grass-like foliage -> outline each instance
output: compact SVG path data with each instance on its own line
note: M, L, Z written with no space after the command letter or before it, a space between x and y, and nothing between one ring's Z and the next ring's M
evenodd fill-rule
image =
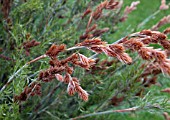
M163 119L170 120L170 88L170 40L168 39L170 32L170 14L169 12L170 0L154 0L150 1L146 0L135 1L131 0L39 0L0 0L0 81L0 119L8 120L11 119L51 120L70 119L74 120L81 119L117 120L128 119L133 120L140 119L138 120Z

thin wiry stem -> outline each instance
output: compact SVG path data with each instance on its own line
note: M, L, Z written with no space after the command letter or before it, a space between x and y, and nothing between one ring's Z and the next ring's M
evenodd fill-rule
M45 54L43 55L42 55L26 63L29 64L30 64L44 58L49 57Z
M7 82L2 88L0 91L0 94L4 91L7 86L12 82L16 75L18 75L24 68L28 66L26 63L24 66L23 66L18 70L9 78Z
M148 17L141 22L137 27L137 29L142 28L148 21L154 17L159 13L160 13L160 10L158 10L156 11Z
M140 109L140 107L136 106L138 107L134 107L120 110L110 110L102 112L93 113L80 116L73 118L70 120L75 120L89 117L94 116L100 115L113 113L117 113L130 112L135 111Z
M85 48L85 46L77 46L73 47L66 49L66 51L76 50L77 49Z

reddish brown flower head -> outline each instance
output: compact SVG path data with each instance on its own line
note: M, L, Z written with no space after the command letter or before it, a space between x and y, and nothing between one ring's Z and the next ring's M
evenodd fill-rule
M79 46L85 46L89 47L93 45L105 45L107 43L100 40L102 39L98 38L94 38L92 39L87 39L82 42L76 45Z
M152 55L156 60L157 61L165 61L167 57L165 51L154 50L156 51L152 51Z
M77 85L81 85L79 83L79 81L76 77L72 77L73 82L74 80L75 86Z
M119 60L126 64L131 64L132 63L132 59L127 53L123 53L118 56L117 57Z
M50 50L46 51L46 55L48 55L48 56L53 58L57 56L59 52L61 52L65 50L66 48L66 46L64 44L58 45L53 44L49 49Z
M75 88L75 84L73 80L71 79L69 82L67 89L67 93L71 96L73 96L74 95L76 91Z
M82 19L90 13L91 13L92 10L89 8L83 13L82 18Z
M79 57L81 64L82 64L88 67L89 69L91 65L95 64L95 60L87 58L87 57L79 53Z
M17 101L26 101L27 100L29 96L40 95L41 95L41 84L36 82L33 82L33 84L32 82L30 86L26 86L24 89L24 90L21 94L14 97L14 100Z
M97 6L97 7L93 13L92 14L93 19L97 20L97 19L101 17L102 13L102 11L106 6L108 2L106 1L103 2Z
M148 38L142 38L141 41L143 44L150 44L152 40L150 37L146 37Z
M115 52L113 51L108 47L103 47L101 48L103 52L107 55L111 57L116 57L117 56Z
M170 34L170 27L166 29L165 29L163 33L166 34Z
M170 41L168 40L161 40L160 43L164 48L165 49L166 49L170 50Z
M78 55L75 53L72 54L72 55L62 60L61 59L61 64L64 65L69 62L73 62L78 60Z
M37 42L36 40L30 40L32 41L27 41L22 44L24 49L25 49L27 57L29 54L30 56L30 49L35 46L38 46L40 43L41 42Z
M118 48L118 45L114 46L115 45L112 45L108 47L103 47L102 49L105 54L112 57L115 57L122 62L124 62L126 64L131 64L132 62L132 58L127 54L122 52L122 51L123 49L123 48L119 46ZM121 51L121 52L117 52L120 51ZM115 46L115 50L114 48Z
M138 52L141 57L145 60L149 60L153 59L152 54L152 49L147 47L141 47L141 48Z
M159 62L159 67L160 67L162 72L167 75L170 75L170 60L168 58L167 60Z
M150 36L152 35L152 31L150 30L142 30L140 33L140 34Z
M64 81L67 85L69 82L72 78L71 78L70 74L66 73L64 77Z
M97 28L97 24L94 24L93 26L87 29L86 30L86 34L90 32L91 32Z
M123 44L125 47L134 51L137 51L141 49L144 45L143 43L134 38L131 38L131 39L123 43Z
M152 27L152 30L157 30L162 26L166 24L170 23L170 15L163 17L157 24Z
M105 9L110 9L111 10L117 8L117 7L119 4L119 2L117 2L114 0L109 0L111 1L107 2L107 6L106 4Z
M89 49L97 53L102 53L103 52L101 48L104 46L102 45L91 45L93 46L89 47Z
M86 33L82 35L78 38L81 40L93 38L93 35L91 34Z
M136 6L141 2L139 1L134 1L136 2L132 2L131 5L126 7L124 11L124 15L123 15L121 19L120 17L120 21L123 22L128 18L128 14L129 14L136 9Z
M89 94L79 86L76 86L75 88L78 93L79 96L82 100L87 101L88 101L88 96Z
M114 96L111 98L111 104L115 106L117 106L124 100L124 96L120 97Z
M157 40L158 41L166 39L167 37L165 34L158 32L154 33L153 32L151 38ZM157 43L156 41L155 43Z
M66 72L70 74L72 74L74 70L73 67L66 66L65 69Z
M131 5L126 7L124 12L126 13L124 14L129 14L130 13L134 10L135 10L137 6L140 2L141 1L134 1L136 2L132 2Z
M125 51L124 47L120 44L111 44L113 45L109 45L109 48L117 53L123 53Z
M60 67L61 66L61 62L56 58L54 58L50 60L49 63L52 67Z
M55 67L48 68L50 69L48 70L50 74L54 74L62 72L66 69L65 68L64 66L59 67L55 66Z

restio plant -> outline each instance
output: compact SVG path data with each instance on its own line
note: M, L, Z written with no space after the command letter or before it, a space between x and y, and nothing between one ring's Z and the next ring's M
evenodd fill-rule
M33 0L1 0L0 6L1 10L0 15L0 24L1 28L0 37L0 58L1 64L0 85L0 119L56 119L102 119L164 119L169 120L170 104L170 84L169 80L170 72L170 40L168 39L170 31L170 27L169 0L155 0L150 2L146 0L136 1L131 0L127 1L119 0Z

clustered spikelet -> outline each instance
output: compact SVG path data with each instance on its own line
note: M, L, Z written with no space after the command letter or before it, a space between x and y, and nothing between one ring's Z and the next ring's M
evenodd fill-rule
M157 31L152 31L152 32L149 30L144 30L140 32L140 34L145 35L147 35L145 40L145 38L139 39L145 44L156 43L161 45L165 50L166 54L169 55L170 49L170 41L168 40L166 35Z
M122 6L119 4L123 4L120 2L118 2L114 0L109 0L111 1L106 0L105 1L100 3L93 12L90 8L87 8L87 9L82 16L82 20L86 15L90 14L90 17L88 22L87 25L85 33L82 35L80 37L81 40L93 38L93 37L97 37L101 36L101 35L109 30L109 28L97 29L97 24L93 24L90 28L91 23L92 25L93 20L98 20L102 15L102 13L104 9L109 10L117 9L118 8Z
M101 48L103 52L107 55L111 57L115 57L122 62L124 62L126 64L131 64L132 63L132 59L128 54L124 53L123 48L124 47L120 45L120 46L117 44L113 45L109 45L108 47L103 47Z
M83 12L82 19L86 16L91 13L92 10L89 8L88 7L84 13Z
M58 46L54 44L48 49L50 50L46 51L46 55L47 55L52 58L56 57L58 54L59 53L65 50L65 48L66 48L64 44L62 44Z
M27 100L29 96L41 95L41 84L36 82L34 82L29 85L31 86L27 86L25 87L23 92L19 95L17 95L14 97L15 101L26 101Z
M122 17L121 19L120 17L120 21L123 22L128 18L128 13L129 15L132 11L136 10L137 5L141 2L139 1L134 1L136 2L132 2L131 5L126 7L124 11L124 13Z
M103 9L106 9L111 10L116 8L116 6L120 3L113 0L107 1L107 0L103 2L100 2L102 3L98 5L96 9L92 12L91 17L91 19L97 20L98 19L101 17ZM91 24L91 20L89 20L88 26Z
M93 51L97 53L104 53L108 56L113 57L115 57L122 62L126 64L131 64L132 62L132 61L131 57L127 54L125 52L123 45L119 44L116 44L106 45L106 42L101 41L101 39L99 38L96 38L92 39L87 39L82 42L76 45L79 46L84 46Z
M168 75L170 75L170 61L168 58L169 55L168 52L170 48L169 41L167 38L167 36L163 33L156 31L146 30L142 30L144 31L139 32L137 36L136 37L134 36L129 39L127 37L120 41L119 44L122 44L126 49L130 49L132 51L136 51L142 59L148 61L147 64L142 65L142 70L144 67L143 73L138 77L137 81L141 81L144 88L145 87L150 87L152 84L156 84L157 76L158 74L162 73ZM152 48L154 47L149 47L149 43L150 44L153 43L160 44L164 49L165 50L157 49ZM137 95L141 95L141 92L145 89L141 89ZM145 67L147 68L144 68Z
M71 77L72 72L73 74L74 68L69 66L69 64L73 64L74 65L79 66L85 69L89 69L93 64L94 66L95 61L92 59L88 58L85 56L79 53L74 53L68 57L64 59L60 60L57 57L58 53L64 51L65 49L65 45L55 45L53 44L46 53L51 59L49 62L50 66L49 68L45 70L40 72L39 75L39 80L43 82L49 82L51 81L55 78L61 82L68 84L67 90L68 94L72 96L73 95L77 92L80 98L87 102L88 98L88 93L84 90L82 88L77 78L73 77ZM66 75L63 75L64 74Z
M91 39L87 39L80 43L76 45L79 46L81 46L90 47L94 45L105 45L107 43L103 41L99 38L95 38Z
M162 26L166 24L170 23L170 15L163 17L158 23L151 28L151 30L157 30Z
M146 41L144 43L143 40L145 39L141 38L138 37L136 39L135 37L125 41L122 43L126 48L131 49L134 51L137 51L140 56L145 60L149 61L153 61L157 63L159 66L159 67L164 74L170 75L170 66L169 62L170 63L168 58L167 57L166 52L158 49L153 49L152 47L148 47L147 44L152 43L159 43L165 48L170 48L166 46L168 45L167 43L165 47L165 43L161 42L162 41L169 41L165 39L168 37L164 34L156 31L144 30L139 33L142 35L146 35L145 37L149 38L151 39L146 39L148 40L146 45Z
M166 34L170 34L170 27L166 29L165 29L163 33Z

